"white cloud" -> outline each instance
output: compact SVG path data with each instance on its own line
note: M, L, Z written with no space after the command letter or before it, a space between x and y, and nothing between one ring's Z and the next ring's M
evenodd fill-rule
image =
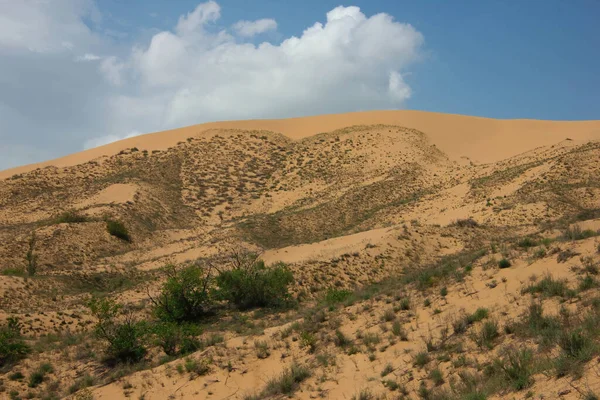
M84 16L97 20L98 13L93 0L62 0L58 1L40 0L20 0L16 1L0 0L0 47L20 49L26 49L32 52L45 53L58 52L75 48L84 43L88 43L92 35L90 29L83 21Z
M144 95L128 96L129 107L112 107L118 120L128 121L125 129L158 130L211 120L249 118L280 117L364 109L399 108L410 96L411 92L402 75L404 69L419 58L423 36L410 25L397 22L388 14L378 14L368 18L358 7L337 7L329 12L325 23L316 23L308 28L298 37L289 37L279 44L265 42L258 45L238 41L223 30L211 34L206 27L220 18L220 8L215 2L200 4L193 12L181 17L174 31L157 32L146 46L137 47L122 65L126 65L122 72L130 78L123 84ZM126 115L130 109L158 109L162 104L162 112L149 112L138 124Z
M77 56L75 59L76 62L84 62L100 60L102 58L101 57L91 53L87 53L82 56Z
M409 24L397 22L388 14L365 15L358 7L337 7L326 14L325 21L312 23L301 34L278 41L266 41L257 45L252 42L254 35L278 28L274 20L241 21L228 29L219 25L222 8L214 1L203 3L181 16L171 30L159 31L144 41L130 42L127 49L121 47L130 36L116 40L104 26L90 28L84 21L101 19L92 0L30 0L10 1L0 0L0 81L4 85L0 95L0 137L7 147L0 149L0 168L12 167L16 156L7 162L4 152L6 148L20 149L38 146L46 154L58 156L80 149L94 147L142 132L151 132L214 120L254 118L274 118L359 110L401 108L412 93L405 79L408 66L420 59L423 36ZM22 163L38 161L39 151L23 152Z
M237 34L243 37L252 37L259 34L269 31L277 29L277 22L272 19L261 19L254 21L240 21L233 25L233 29L235 30Z

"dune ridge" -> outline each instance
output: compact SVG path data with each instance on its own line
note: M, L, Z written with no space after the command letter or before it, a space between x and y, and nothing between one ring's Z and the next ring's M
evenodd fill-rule
M113 155L122 150L133 147L150 151L161 150L174 146L179 142L211 129L265 130L282 134L293 140L299 140L319 133L332 131L350 126L380 124L399 126L416 129L425 133L432 142L454 159L466 157L474 162L483 163L495 162L540 146L550 145L566 139L585 141L600 139L600 121L554 121L519 119L506 120L409 110L391 110L387 111L371 111L292 118L212 122L137 136L44 162L27 165L0 171L0 179L47 166L63 167L77 165L100 157Z

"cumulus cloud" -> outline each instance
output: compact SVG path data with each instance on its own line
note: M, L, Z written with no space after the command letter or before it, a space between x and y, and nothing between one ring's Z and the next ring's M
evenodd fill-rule
M395 21L392 16L383 13L368 17L357 7L338 7L327 13L325 23L318 22L309 27L298 37L292 36L277 44L266 42L257 45L238 41L224 30L213 31L206 28L220 19L220 9L215 2L200 4L193 12L181 17L174 30L160 32L153 36L147 45L135 48L127 59L122 61L125 85L133 85L140 96L127 96L128 108L115 106L124 99L121 95L110 99L116 118L125 123L125 130L137 129L150 130L163 129L210 120L249 118L283 117L364 109L399 108L410 96L411 92L402 75L404 69L419 58L423 36L410 25ZM142 110L146 108L162 112L148 112L141 127L140 120L127 116L131 109Z
M233 28L239 36L248 37L252 37L259 34L269 31L277 29L277 22L272 19L262 19L254 21L240 21L233 25Z
M107 33L107 28L95 29L88 23L98 11L91 0L63 0L59 2L25 0L18 2L0 2L0 75L15 85L0 93L0 138L10 137L12 147L36 142L57 156L80 149L94 147L143 132L151 132L208 121L253 118L275 118L360 110L401 108L412 93L405 78L408 67L420 59L423 37L415 28L384 13L367 16L357 7L336 7L327 13L323 22L312 23L300 34L277 41L253 42L255 35L278 28L274 20L241 21L228 28L220 25L221 7L214 1L208 1L181 15L171 29L157 32L123 51ZM30 24L30 32L20 23L27 12L31 12L41 26ZM32 150L25 155L22 163L37 161ZM4 158L0 156L0 168L11 166Z

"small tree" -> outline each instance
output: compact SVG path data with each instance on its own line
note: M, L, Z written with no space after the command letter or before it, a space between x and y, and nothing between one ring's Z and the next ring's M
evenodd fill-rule
M100 299L94 298L89 302L89 306L92 313L98 320L95 329L97 337L107 342L108 344L106 352L110 360L125 362L136 362L142 359L146 353L146 349L143 340L147 330L144 323L136 321L131 313L124 312L122 305L108 299Z
M9 317L5 325L0 328L0 367L17 361L25 357L29 353L31 349L24 341L21 335L21 326L17 318L13 317Z
M212 269L211 265L206 269L197 264L193 264L180 269L172 265L165 266L165 270L167 277L166 281L159 296L155 298L149 295L150 299L154 304L154 310L156 315L160 320L176 322L191 321L195 321L209 315L214 302L210 292L212 288L213 279L211 273Z
M235 254L233 258L233 267L229 270L221 271L216 279L218 287L217 293L219 297L232 303L239 309L247 309L257 307L272 307L284 305L291 298L287 288L293 281L293 274L282 262L270 267L266 267L263 260L258 260L258 256L251 254Z

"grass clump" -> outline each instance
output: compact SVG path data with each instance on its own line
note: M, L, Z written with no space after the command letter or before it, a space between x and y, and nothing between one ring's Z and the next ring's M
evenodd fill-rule
M509 268L512 264L511 263L508 259L504 258L502 258L502 259L498 261L498 267L501 269Z
M266 341L256 340L254 343L255 351L256 349L257 357L260 359L265 359L269 357L271 353L267 342Z
M523 290L523 293L540 294L546 297L555 297L572 298L577 294L574 290L568 288L567 281L565 280L558 280L554 279L551 275L546 275L543 279L536 283L532 284L528 287Z
M493 349L493 341L499 337L498 324L494 321L486 321L483 325L478 335L475 340L479 347L485 347L489 349Z
M560 377L570 374L581 377L583 366L587 362L593 357L597 350L597 346L588 334L579 328L572 330L568 330L561 333L558 342L561 352L555 363L557 376Z
M262 394L265 397L281 395L290 395L298 390L300 383L310 377L311 373L308 367L297 363L293 362L290 367L284 370L279 376L272 379L267 382L267 385Z
M439 368L435 368L429 373L429 377L433 382L435 386L439 386L443 384L445 382L444 379L443 375L440 369Z
M429 354L425 351L421 351L415 355L414 362L415 365L422 368L423 367L429 363L430 359L430 358Z
M106 227L109 234L115 237L127 242L131 242L132 240L127 228L121 221L115 220L110 220L110 219L106 221Z
M384 368L381 373L381 377L384 377L388 375L394 371L392 364L388 363Z
M494 365L496 370L500 372L507 383L516 390L522 390L531 386L534 383L532 377L534 372L533 367L533 352L529 349L520 349L510 348L505 350L503 357L495 360Z

